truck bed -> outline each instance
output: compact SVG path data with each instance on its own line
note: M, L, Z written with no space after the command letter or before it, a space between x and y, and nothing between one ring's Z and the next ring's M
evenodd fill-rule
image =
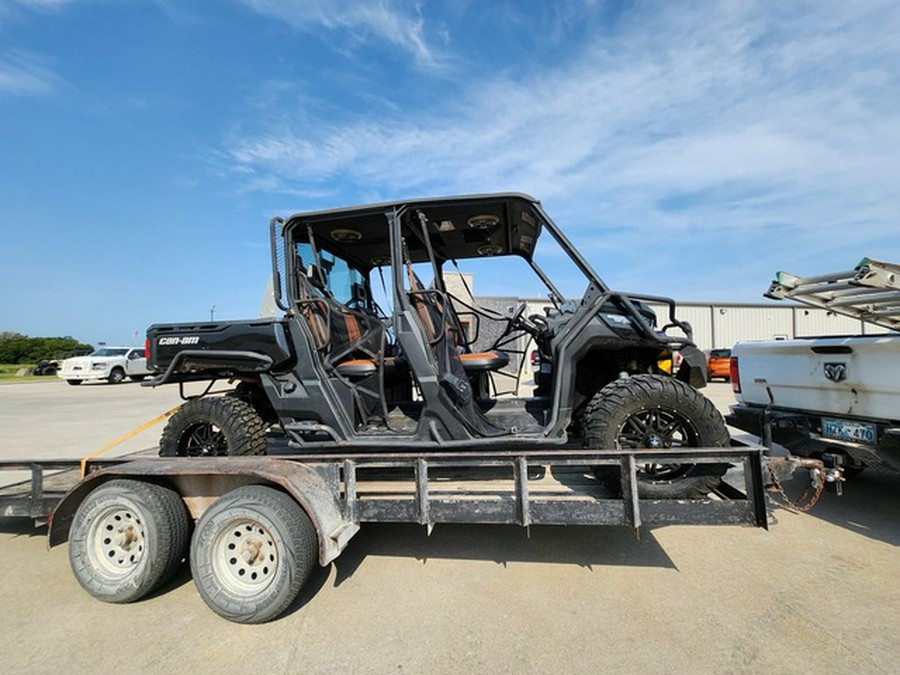
M873 335L852 337L828 337L775 341L738 343L733 350L733 356L739 360L741 392L737 396L738 401L745 404L854 417L888 420L900 418L900 335Z

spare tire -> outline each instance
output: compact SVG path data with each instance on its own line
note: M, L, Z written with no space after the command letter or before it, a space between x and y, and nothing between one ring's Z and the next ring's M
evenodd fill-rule
M190 399L173 415L162 432L159 451L160 456L207 457L211 456L260 455L266 452L265 424L251 404L234 397L222 396Z
M612 382L595 395L584 408L581 417L582 437L587 448L618 449L705 447L727 447L731 443L723 417L709 400L688 384L667 376L640 375ZM650 499L683 499L702 498L719 484L729 464L645 464L637 466L638 497ZM621 493L621 473L617 467L595 467L595 473L611 490Z

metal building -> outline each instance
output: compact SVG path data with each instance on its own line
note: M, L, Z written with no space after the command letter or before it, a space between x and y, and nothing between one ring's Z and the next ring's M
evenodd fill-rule
M889 330L823 309L788 303L771 301L758 303L676 302L676 317L691 324L694 341L701 350L730 348L739 341L791 339L797 337L843 335L882 334ZM475 292L473 274L445 273L445 282L451 295L470 302L473 297L477 305L501 313L511 310L521 299L510 297L479 296ZM545 307L551 306L546 298L523 298L528 304L527 313L543 313ZM651 303L661 326L668 322L668 306ZM489 344L493 337L486 322L478 336L477 345ZM523 373L530 373L530 360L526 357L521 365ZM527 355L534 345L521 344L520 352ZM519 369L518 355L513 355L511 369Z

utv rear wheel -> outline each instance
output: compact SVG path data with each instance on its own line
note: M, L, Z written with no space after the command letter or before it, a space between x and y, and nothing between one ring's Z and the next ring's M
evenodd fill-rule
M209 397L189 400L172 417L164 429L160 441L160 456L204 457L215 456L256 455L265 454L266 448L265 425L255 409L249 403L233 397Z
M730 440L723 418L710 401L687 384L668 376L640 375L613 382L602 389L587 405L582 416L582 436L587 447L601 449L655 449L697 447L727 447ZM729 466L720 464L644 464L637 467L638 494L643 499L681 499L702 498L718 485ZM597 467L595 473L612 491L621 492L621 474L617 467Z

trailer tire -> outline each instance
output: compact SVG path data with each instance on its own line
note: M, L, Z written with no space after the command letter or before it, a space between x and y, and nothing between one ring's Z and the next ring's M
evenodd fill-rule
M191 521L184 503L176 491L156 484L126 479L116 479L102 485L88 494L75 513L69 536L69 559L74 574L80 585L95 598L112 603L127 603L139 600L170 578L185 558L189 542Z
M315 528L304 510L288 495L266 486L254 485L238 488L220 497L202 516L196 528L191 545L190 559L194 581L200 595L211 609L228 620L249 624L262 623L276 618L284 612L296 598L310 574L317 557L317 538Z
M194 398L185 403L171 418L163 430L160 440L159 456L191 456L206 457L211 456L260 455L266 452L266 426L256 410L247 402L231 396Z
M601 449L621 449L686 447L727 447L731 442L723 418L711 401L685 383L671 377L655 375L639 375L609 383L589 401L581 415L582 437L587 447ZM691 499L704 497L719 484L729 465L725 464L671 464L639 466L637 472L638 496L647 499ZM616 467L597 466L594 472L602 482L616 493L621 493L621 471Z

